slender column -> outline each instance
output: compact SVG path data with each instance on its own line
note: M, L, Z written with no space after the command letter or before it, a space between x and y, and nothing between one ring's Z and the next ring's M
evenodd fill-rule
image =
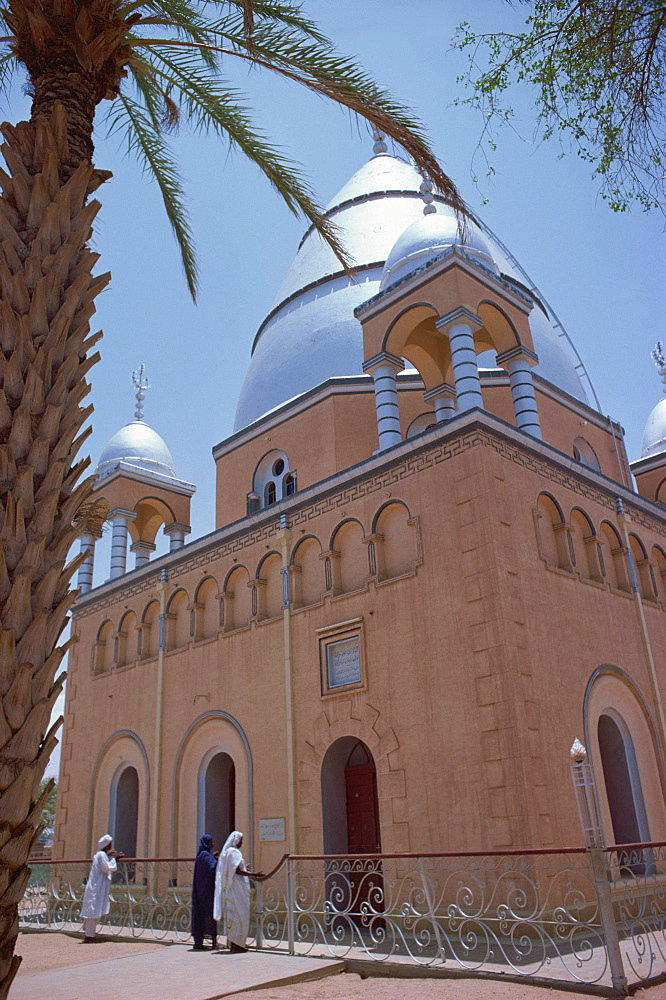
M135 553L135 568L138 569L149 563L151 553L156 550L156 545L152 543L143 540L139 540L130 546L130 551Z
M94 551L97 538L90 532L85 532L80 539L80 552L88 551L86 558L79 568L77 579L77 585L80 589L82 593L87 593L92 589L94 565Z
M508 372L517 427L527 433L540 439L542 437L531 370L531 366L537 363L537 356L524 347L518 346L497 356L497 363Z
M287 848L290 853L298 853L298 822L296 762L298 759L296 746L295 725L295 701L290 599L288 583L291 551L291 535L287 515L282 515L280 521L280 530L277 538L280 542L283 577L283 643L285 690L286 729L287 808L289 818Z
M456 392L459 412L484 407L474 341L474 331L482 326L481 320L469 310L464 307L459 307L437 321L436 327L448 333Z
M373 376L380 452L402 441L400 426L400 422L396 381L396 373L404 368L402 360L387 353L383 353L371 359L363 365L363 370L371 372Z
M155 709L155 739L153 773L151 777L151 814L149 818L151 835L150 844L151 856L155 858L159 857L160 805L162 750L162 725L164 674L164 665L166 646L166 610L167 596L169 589L167 570L162 568L160 575L160 580L157 590L160 604L159 633L159 644L157 666Z
M135 512L119 508L117 508L110 513L109 518L112 524L110 579L118 578L126 573L128 529L130 520L137 518Z
M424 393L424 401L432 401L437 422L443 422L450 419L455 416L456 408L456 392L454 387L446 383L444 383Z
M191 532L190 526L177 523L172 524L164 527L163 531L165 535L169 536L170 540L170 553L180 549L184 546L185 536Z

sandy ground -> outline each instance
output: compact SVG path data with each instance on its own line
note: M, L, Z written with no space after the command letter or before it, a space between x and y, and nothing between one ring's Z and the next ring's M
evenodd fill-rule
M167 946L160 943L147 940L122 940L103 936L99 942L93 945L83 945L81 935L52 932L29 932L20 932L15 951L23 960L17 974L18 976L46 971L102 959L115 958Z
M590 997L589 993L494 980L464 979L415 979L363 978L355 974L339 974L315 981L242 992L243 1000L572 1000L583 997ZM155 949L172 947L183 948L182 944L171 945L147 940L128 940L105 936L95 945L83 945L81 935L52 932L28 932L20 934L16 950L24 958L17 976L49 971L86 962L118 958ZM666 982L635 993L636 1000L666 1000ZM166 982L164 986L164 1000L179 1000L170 996ZM133 995L128 994L128 1000L136 1000Z
M369 978L365 980L354 974L342 974L314 982L297 984L276 989L272 988L242 992L242 1000L574 1000L585 995L567 991L517 984L465 979L435 980L422 979L414 980ZM666 1000L666 983L641 992L634 995L641 1000Z

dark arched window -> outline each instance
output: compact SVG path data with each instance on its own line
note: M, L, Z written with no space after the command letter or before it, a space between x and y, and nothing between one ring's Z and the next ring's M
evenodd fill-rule
M276 487L275 482L271 481L266 484L264 492L264 496L265 506L267 506L276 503Z
M290 473L285 477L283 485L283 495L288 496L295 494L297 487L296 482L296 478L295 474Z

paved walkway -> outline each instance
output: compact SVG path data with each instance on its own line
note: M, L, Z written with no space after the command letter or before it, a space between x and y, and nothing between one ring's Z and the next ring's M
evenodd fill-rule
M216 1000L247 990L270 986L281 986L336 974L344 969L344 962L252 952L235 956L227 952L193 952L188 944L167 944L106 938L97 944L84 946L80 936L53 932L32 932L20 934L16 952L24 958L10 993L11 1000L134 1000Z
M241 956L225 952L193 952L189 944L159 942L104 936L99 944L83 946L80 934L49 931L29 931L20 934L16 952L24 957L9 1000L185 1000L215 1000L248 991L247 996L256 1000L573 1000L591 996L587 991L563 984L540 985L474 978L420 979L364 979L355 973L342 974L345 962L251 951ZM636 1000L666 1000L666 982L636 993Z

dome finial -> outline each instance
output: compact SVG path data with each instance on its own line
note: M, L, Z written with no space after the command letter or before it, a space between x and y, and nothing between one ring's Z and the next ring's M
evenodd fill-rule
M664 393L666 394L666 356L664 355L662 342L658 341L651 353L651 354L662 380Z
M435 205L433 204L434 196L432 192L432 185L429 180L424 178L420 186L419 191L424 204L423 215L435 214L437 210Z
M145 398L145 390L151 387L145 375L145 365L142 363L138 369L132 373L132 381L137 390L136 395L136 408L134 416L136 420L144 420L143 407L143 402Z
M373 151L374 155L379 155L387 152L387 146L384 140L385 137L383 132L376 127L373 131L373 141L374 139Z

